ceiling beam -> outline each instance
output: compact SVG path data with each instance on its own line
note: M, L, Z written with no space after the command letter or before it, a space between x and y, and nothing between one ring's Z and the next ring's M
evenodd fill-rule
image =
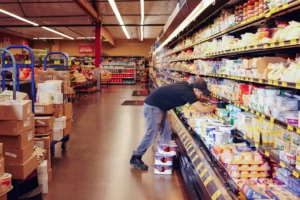
M51 27L93 27L96 25L92 24L48 24L44 26ZM13 28L37 28L37 27L30 25L24 24L26 25L0 25L0 27ZM160 27L165 25L163 24L145 24L142 26L151 27ZM107 27L112 26L114 27L118 26L122 26L119 24L102 24L102 27ZM138 27L142 25L138 24L126 24L124 26L136 26Z

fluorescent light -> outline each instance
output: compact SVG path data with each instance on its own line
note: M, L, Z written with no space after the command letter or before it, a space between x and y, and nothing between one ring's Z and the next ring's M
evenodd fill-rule
M78 37L75 39L95 39L95 37Z
M201 2L192 12L175 30L172 33L155 51L154 53L156 53L159 51L166 45L175 37L182 31L203 12L206 8L212 4L215 0L204 0L206 1L201 1Z
M59 32L44 26L42 26L42 28L49 31L57 34L70 39L73 40L75 39L71 37Z
M141 41L143 41L144 37L143 29L144 21L144 0L140 0L141 12L141 24L140 28L141 36Z
M25 22L31 24L35 26L39 26L39 24L33 22L21 17L9 12L2 9L0 9L0 12L8 15L15 18Z
M123 25L125 25L119 12L115 2L114 0L108 0L116 16L118 21L121 26L123 31L127 38L128 39L130 39L130 36L128 32L127 31L126 27Z
M39 38L34 38L32 39L37 40Z
M41 40L54 39L65 39L62 37L40 37L42 38L37 38Z

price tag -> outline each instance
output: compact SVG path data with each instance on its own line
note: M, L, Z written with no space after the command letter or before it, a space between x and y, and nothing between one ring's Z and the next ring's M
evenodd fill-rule
M275 47L275 43L271 43L270 45L270 49L271 48Z
M290 39L290 44L293 45L297 44L297 40L296 39L292 39L291 41Z
M211 197L212 200L216 200L221 194L221 192L219 188Z
M247 139L247 136L245 135L242 137L245 139Z
M286 166L284 162L280 161L280 165L282 168L286 168L284 167Z
M284 40L283 42L282 40L279 44L279 46L284 46L285 44Z
M258 148L259 146L259 144L257 143L255 143L255 148Z
M195 149L193 149L190 153L189 155L191 156L195 151ZM189 148L188 152L190 150ZM190 148L191 148L191 147L190 146Z
M263 80L261 79L258 80L259 83L263 83Z
M74 63L77 65L81 64L77 61Z
M31 64L31 61L30 60L25 60L25 64L29 64L27 65Z
M56 65L60 64L60 61L59 60L55 60L54 63Z
M275 121L274 117L271 117L270 120L271 123L274 123L274 119Z
M251 109L250 113L251 112L253 114L254 114L254 110Z
M284 3L282 6L282 9L286 9L290 6L289 5L288 3Z
M200 162L198 166L197 165L196 169L198 172L203 165L203 162Z
M287 82L282 82L282 86L285 87L287 86Z
M259 17L255 16L254 15L253 20L257 20L257 18Z
M247 77L244 79L247 81L249 81L249 78Z
M287 126L287 130L292 131L294 130L294 127L292 125L288 124Z
M261 114L261 118L265 119L265 115L263 114Z
M204 186L206 187L212 179L211 175L210 177L209 175L206 180L204 182Z
M273 84L273 81L272 80L268 80L268 84Z
M264 44L263 47L264 48L269 48L269 45L268 44Z
M274 83L272 84L277 86L278 85L278 81L273 80L275 81L272 82Z
M299 134L300 134L300 128L297 128L296 133Z
M257 49L258 47L258 45L254 45L254 49Z
M6 64L9 62L5 61L5 65Z
M247 22L244 21L242 21L241 24L243 25Z
M192 160L192 162L195 162L198 157L197 153L196 155Z
M269 157L270 155L271 154L267 151L265 151L265 156Z
M257 110L256 112L256 115L259 116L260 116L260 114Z
M202 179L207 172L208 170L205 168L200 174L200 178Z
M293 174L292 172L293 176L295 176L297 178L299 178L299 173L295 170L293 170Z
M252 78L250 78L250 81L253 82L255 80Z
M296 89L300 89L300 83L297 83L296 85Z

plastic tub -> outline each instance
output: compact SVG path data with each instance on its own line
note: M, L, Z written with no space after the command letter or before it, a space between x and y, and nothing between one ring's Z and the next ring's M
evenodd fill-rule
M173 157L175 156L169 155L165 155L159 154L157 151L155 154L155 165L173 165Z
M177 150L178 146L172 141L158 141L157 149L159 154L165 155L169 155L172 156L176 155Z
M172 173L173 166L171 165L166 166L164 165L159 165L155 164L154 167L154 174L163 175L171 175Z
M3 173L5 174L1 176L0 179L0 194L3 194L8 192L11 188L11 183L12 185L11 179L12 181L12 175L8 173Z

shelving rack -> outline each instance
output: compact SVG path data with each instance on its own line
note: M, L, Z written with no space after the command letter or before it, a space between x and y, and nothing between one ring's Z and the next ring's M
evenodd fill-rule
M163 49L154 53L154 66L149 78L150 78L154 89L162 85L185 80L183 76L197 76L206 77L214 79L228 79L243 83L272 86L300 90L300 83L294 83L285 81L262 79L251 77L243 77L232 74L219 74L214 71L202 73L195 71L191 71L184 67L171 67L171 63L178 62L192 63L196 60L219 60L223 58L228 58L251 57L267 55L275 55L279 53L299 52L300 48L300 39L297 38L285 41L253 45L241 46L237 48L229 49L218 49L208 52L204 51L199 54L194 53L185 57L179 56L179 52L189 49L193 49L197 45L220 38L225 35L230 34L239 35L250 28L256 27L269 21L296 11L300 10L300 0L295 0L276 7L261 14L250 18L212 35L206 38L198 38L193 40L186 46L179 46L173 48L178 41L184 39L182 36L190 34L195 28L195 22L193 22L172 41ZM204 184L209 185L208 177L204 176L205 179L201 179L201 175L208 173L213 180L219 180L222 185L218 187L226 190L221 193L227 195L226 199L232 199L241 198L241 194L236 187L232 187L232 182L222 169L222 165L215 160L208 149L203 144L203 142L186 122L184 118L174 111L170 111L170 118L173 130L175 131L175 138L179 146L179 158L181 170L189 194L192 199L222 199L211 193L209 187L203 187ZM294 167L283 161L274 153L274 147L255 142L240 130L235 129L235 133L238 138L247 142L252 147L271 159L281 167L286 169L292 173L294 177L299 178L300 171ZM227 103L232 104L241 109L282 127L287 130L300 134L300 128L274 118L263 113L241 104L225 98L217 94L213 94L214 97ZM206 9L212 13L205 18L206 24L212 21L219 9L224 6L211 6ZM216 118L226 124L229 123L227 118L221 118L215 115ZM196 26L203 27L203 22L199 20ZM172 72L177 72L176 77L172 75ZM230 1L224 1L226 5Z
M134 62L128 62L130 63L124 62L115 62L105 63L106 62L102 63L103 69L111 72L112 79L111 80L111 84L135 84L136 82L136 63Z

